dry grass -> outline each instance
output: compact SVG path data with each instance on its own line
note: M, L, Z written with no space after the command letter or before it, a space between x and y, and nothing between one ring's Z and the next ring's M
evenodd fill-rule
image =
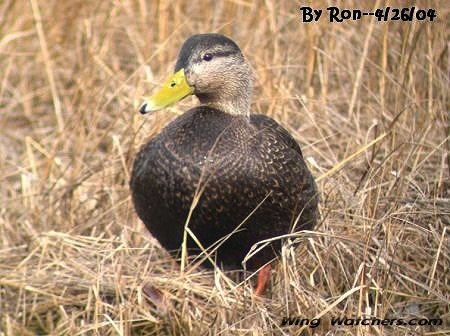
M369 335L444 334L449 323L449 138L449 60L448 41L450 13L447 1L418 1L417 6L437 8L438 22L402 22L376 23L367 18L359 22L302 24L297 16L298 3L271 1L178 2L160 1L75 1L3 0L0 9L0 335L166 335L292 335L309 334ZM192 33L218 31L233 37L240 45L258 74L253 111L271 115L288 128L301 144L322 192L322 221L313 232L299 234L300 248L286 248L264 299L253 297L250 283L234 283L220 273L188 268L182 275L133 213L128 187L130 168L136 150L145 139L157 133L175 114L165 111L143 118L135 110L143 94L150 92L170 70L182 41ZM435 327L332 327L330 319L340 315L355 318L365 313L381 317L441 317L447 326ZM141 293L145 282L157 287L167 295L167 312L158 311ZM286 316L321 317L321 325L315 329L281 326L282 317ZM346 1L345 8L369 8L374 4ZM171 109L178 112L193 104L191 99ZM313 6L325 8L327 3L313 2Z

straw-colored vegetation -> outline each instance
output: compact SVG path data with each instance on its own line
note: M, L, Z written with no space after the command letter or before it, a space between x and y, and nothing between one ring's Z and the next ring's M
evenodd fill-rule
M379 23L368 17L353 22L304 24L300 21L295 1L76 1L2 0L0 8L0 335L301 335L324 334L355 335L444 335L449 323L449 224L450 220L448 136L449 86L448 26L450 10L447 1L418 1L415 7L436 8L438 17L436 21ZM300 143L322 193L321 220L314 231L297 234L298 248L286 247L263 298L252 295L252 280L241 282L235 276L189 267L183 274L169 256L148 233L133 211L128 186L131 164L138 147L179 113L195 103L195 97L168 109L143 118L136 111L143 95L151 92L171 70L180 45L192 33L213 31L229 35L239 44L258 74L252 111L270 115L286 127ZM366 314L382 318L442 318L442 326L330 326L334 317L356 318ZM147 283L161 290L167 299L164 306L155 307L141 290ZM321 318L319 327L282 326L285 317ZM373 2L346 1L344 7L370 9ZM309 5L325 8L327 3L312 1ZM404 3L389 3L394 7Z

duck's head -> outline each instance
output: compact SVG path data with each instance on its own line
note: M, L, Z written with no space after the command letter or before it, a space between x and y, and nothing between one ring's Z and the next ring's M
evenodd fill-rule
M167 79L159 90L152 96L145 100L139 109L141 113L156 111L175 103L189 95L194 94L199 98L201 104L210 106L231 114L240 115L249 115L251 96L253 88L253 74L247 62L237 44L228 37L218 34L197 34L186 40L181 49L175 67L174 74Z

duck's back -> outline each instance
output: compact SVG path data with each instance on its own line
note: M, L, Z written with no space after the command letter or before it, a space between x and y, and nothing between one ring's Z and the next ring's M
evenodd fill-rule
M133 201L138 214L149 230L167 250L178 250L181 245L185 223L195 195L200 195L188 225L205 248L227 236L239 226L238 230L221 244L217 252L217 261L225 267L240 268L240 263L252 245L261 240L289 233L297 221L295 230L309 229L315 224L317 216L317 190L313 179L303 160L299 146L286 130L268 117L254 114L250 119L241 116L235 116L207 107L197 107L183 114L168 125L160 134L144 145L135 160L131 182ZM281 246L278 242L260 252L247 263L247 269L255 269L273 258ZM187 246L194 249L199 247L190 239Z

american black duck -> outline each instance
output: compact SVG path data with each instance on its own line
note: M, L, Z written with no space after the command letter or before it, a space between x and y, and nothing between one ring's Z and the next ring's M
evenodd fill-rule
M174 120L157 135L141 148L134 162L130 186L134 205L138 215L152 234L167 250L176 252L180 250L188 217L188 227L201 244L202 248L210 252L217 265L229 269L241 269L243 260L255 243L295 231L312 228L316 222L318 198L316 184L304 161L300 147L285 129L268 116L250 114L250 107L253 85L253 77L250 67L236 43L221 34L199 34L191 37L183 44L176 63L174 74L165 82L160 90L140 107L140 113L156 111L176 102L191 94L197 95L200 105L189 110ZM256 270L271 261L281 249L281 242L278 238L246 261L246 270ZM201 250L195 240L188 234L187 247L191 253L198 254ZM261 293L268 274L267 266L259 275L257 293Z

